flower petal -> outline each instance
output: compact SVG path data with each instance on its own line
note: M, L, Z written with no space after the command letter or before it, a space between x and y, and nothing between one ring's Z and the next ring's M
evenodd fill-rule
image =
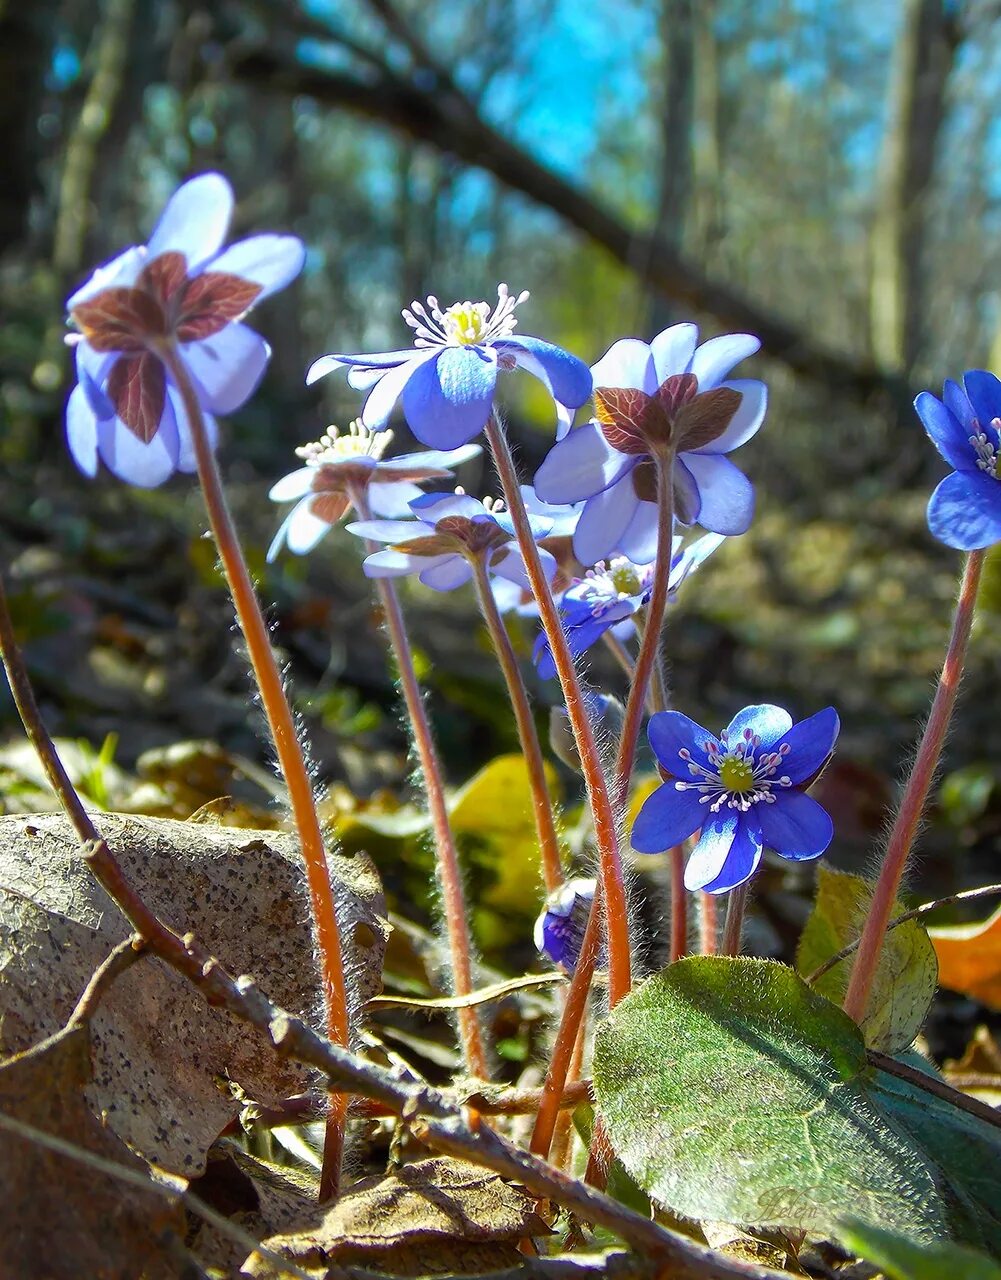
M733 367L759 350L761 342L756 337L746 334L729 334L719 336L704 343L694 352L690 370L698 379L698 390L703 391L720 385Z
M642 503L635 493L631 474L627 474L609 488L589 498L585 504L573 536L574 553L583 564L590 565L608 557L619 546L623 535L629 527Z
M652 748L662 768L674 777L685 780L691 779L687 761L681 757L681 751L688 751L694 763L711 770L705 743L717 741L708 731L680 712L671 710L655 713L649 720L648 737Z
M68 448L77 467L90 478L96 477L99 467L97 418L82 385L77 385L70 395L66 409L66 436Z
M233 194L229 183L221 174L209 172L183 183L168 202L148 243L148 255L151 260L170 250L185 254L189 276L220 250L226 235L233 210Z
M425 362L413 372L403 388L402 401L405 416L415 436L423 443L435 448L455 448L469 441L484 428L491 410L496 386L497 356L490 348L446 347L437 351L436 358Z
M348 532L367 540L389 543L398 543L411 540L416 537L431 536L434 532L421 522L413 520L402 520L384 519L360 521L345 526Z
M774 791L775 801L770 804L761 803L755 807L763 842L781 856L793 860L806 860L818 857L829 847L834 834L833 822L826 810L807 794L797 791Z
M699 495L698 523L708 531L731 536L746 532L752 522L755 504L754 489L747 477L727 458L721 455L686 453L679 458L679 463L687 469L696 485Z
M452 469L482 454L482 447L476 443L470 443L453 450L430 450L401 455L397 457L380 461L380 469L393 469L410 470L418 468L439 469Z
M375 482L369 484L368 489L369 506L376 516L392 519L404 517L410 512L409 503L422 495L419 486L407 481L392 481L387 483Z
M178 390L174 385L168 382L167 387L167 399L172 406L178 429L179 442L177 470L185 474L194 474L197 470L197 461L186 412ZM203 412L203 422L210 448L214 453L217 448L219 434L217 420L211 413Z
M537 496L547 503L559 504L574 503L592 496L609 487L635 464L635 458L611 448L596 422L591 421L573 430L550 450L535 476L534 485Z
M726 809L711 816L702 829L702 833L685 869L685 887L690 891L700 890L716 894L726 892L746 882L754 873L760 861L762 852L762 837L754 811L745 814Z
M781 736L781 741L791 748L779 771L790 778L795 786L813 777L833 751L840 729L840 720L833 707L828 707L797 723L787 732ZM777 738L770 746L777 747L781 742Z
M482 502L471 495L462 493L422 493L411 503L411 511L418 515L420 519L432 525L445 518L456 516L471 520L489 518L488 514Z
M638 339L620 339L613 344L591 369L594 388L601 387L636 388L651 396L659 385L650 346Z
M310 489L317 469L309 467L303 467L283 477L273 485L269 492L268 496L272 501L283 502L298 499L305 495Z
M737 448L755 435L763 422L767 407L767 388L763 382L751 379L735 379L721 383L723 387L738 391L741 395L741 402L726 429L715 439L693 452L707 454L726 454Z
M689 790L679 791L672 781L657 788L644 802L634 823L630 837L632 848L640 853L655 854L673 848L699 829L707 815L706 806L700 802L699 793Z
M211 271L230 273L259 286L261 290L255 300L255 305L271 294L285 287L298 276L304 264L306 255L304 243L296 236L267 233L253 236L230 245L211 263Z
M145 247L133 245L97 269L86 282L75 291L66 301L66 309L69 313L79 304L110 287L127 287L133 285L147 260L147 253Z
M442 592L450 591L463 585L473 577L473 568L463 555L448 555L418 574L420 582L431 589Z
M329 522L318 517L310 510L310 501L308 497L297 504L289 514L273 540L268 553L268 561L273 560L280 549L282 542L286 543L290 552L299 555L309 554L332 527Z
M985 548L1001 540L1001 482L985 473L971 470L954 472L941 481L933 493L928 506L928 524L932 534L947 545L965 551Z
M213 413L226 414L233 412L246 402L259 384L270 357L270 348L267 342L251 329L239 322L231 322L213 336L181 346L181 353L199 389L201 403Z
M120 418L116 417L98 422L98 449L101 459L110 471L125 482L144 488L157 487L170 477L178 467L179 445L178 427L172 399L165 395L159 426L148 444L143 443Z
M590 397L592 390L592 375L586 364L560 347L537 338L525 335L499 339L491 343L495 350L511 352L518 365L538 378L560 404L571 409L576 409Z
M706 534L688 545L673 561L670 577L670 589L672 593L677 591L689 575L700 567L703 562L726 540L724 535Z
M374 385L366 400L361 417L362 423L371 430L379 431L385 429L410 378L427 362L432 360L436 353L430 351L417 353L405 363L389 367Z
M946 462L955 469L973 469L976 464L976 456L969 439L971 432L969 425L959 420L946 403L927 391L919 394L914 401L914 407L930 439Z
M787 710L771 704L757 704L746 707L733 718L725 731L729 746L733 749L743 737L746 731L760 738L762 748L770 748L785 740L794 723Z
M656 504L639 500L635 513L626 529L620 538L616 549L636 564L645 564L655 560L658 540L658 516Z
M670 376L688 372L698 339L698 326L690 323L681 323L664 330L653 339L650 346L655 368L657 385L659 386Z
M453 559L452 554L434 557L419 557L390 549L369 554L363 563L364 574L369 578L394 577L406 575L431 568L447 559ZM353 526L347 526L350 531L354 531Z
M964 375L963 384L976 418L982 429L1001 416L1001 382L993 373L981 370L971 370Z

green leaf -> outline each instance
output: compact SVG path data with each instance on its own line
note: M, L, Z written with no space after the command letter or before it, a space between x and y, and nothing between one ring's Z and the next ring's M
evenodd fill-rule
M908 1047L920 1032L936 989L938 970L934 948L923 926L916 919L889 931L873 984L868 1011L861 1025L868 1047L891 1054ZM818 872L818 892L814 908L800 940L795 963L798 970L805 978L857 937L872 893L862 877L820 865ZM818 980L814 988L837 1004L844 996L855 953L838 963ZM893 915L902 914L905 909L899 902Z
M1001 1132L910 1084L871 1069L860 1030L842 1010L809 988L793 971L775 962L733 957L688 957L654 976L621 1002L598 1028L593 1067L596 1097L617 1154L637 1184L676 1213L696 1219L805 1230L842 1238L841 1221L849 1214L891 1228L923 1243L956 1237L990 1249L1001 1249L997 1188L1001 1185Z
M842 1238L847 1246L860 1257L875 1264L891 1280L1001 1280L1001 1267L979 1252L954 1244L920 1245L894 1232L870 1225L849 1217L842 1226Z

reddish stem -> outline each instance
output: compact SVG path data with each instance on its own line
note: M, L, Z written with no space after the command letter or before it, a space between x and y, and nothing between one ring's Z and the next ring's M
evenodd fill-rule
M348 1011L341 943L327 863L327 854L307 766L270 641L270 637L240 545L225 495L215 457L207 436L202 409L186 367L173 346L165 344L160 354L181 396L190 431L207 512L272 735L281 772L288 788L290 805L306 869L323 983L327 1032L331 1042L347 1048L349 1041ZM321 1201L335 1198L339 1190L348 1094L331 1093L327 1117L320 1185Z
M900 803L860 941L843 1005L846 1012L858 1023L864 1018L881 951L907 861L937 768L957 696L973 619L979 583L986 552L980 549L967 555L947 651L930 713L915 760Z
M516 721L520 744L528 772L545 886L549 894L564 884L564 876L554 814L547 784L544 760L528 695L511 641L492 592L488 573L482 556L477 556L473 561L477 594L481 610L491 636L493 646L506 682Z
M683 845L676 845L669 851L671 907L670 961L673 962L685 955L688 949L688 928L687 893L684 882L685 862Z
M374 583L382 608L411 725L425 788L435 841L436 862L440 880L455 995L464 996L473 992L472 950L465 899L457 850L448 812L440 763L416 672L399 598L391 579L375 578ZM466 1067L471 1075L487 1081L490 1077L478 1014L474 1007L457 1010L460 1035ZM352 490L351 501L362 521L371 518L365 490ZM365 542L369 554L381 549L373 543Z
M720 952L723 956L738 956L740 952L743 924L749 892L749 880L731 890L728 897L726 914Z
M713 955L717 953L718 939L718 901L715 895L700 891L699 895L700 911L700 952L704 955Z

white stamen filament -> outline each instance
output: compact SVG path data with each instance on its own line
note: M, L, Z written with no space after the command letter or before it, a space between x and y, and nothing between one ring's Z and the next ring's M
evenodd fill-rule
M975 432L968 438L977 457L977 468L994 478L997 478L998 458L998 448L989 438L986 433L979 427L979 423L974 422ZM1001 440L1001 419L995 418L990 425L997 438Z
M693 790L701 793L699 802L707 805L710 812L717 813L725 807L745 813L758 803L775 803L772 787L789 787L793 785L789 775L775 776L778 768L791 749L786 742L756 757L762 738L746 729L740 742L730 747L726 733L722 733L720 742L711 739L702 744L712 768L708 769L692 759L690 751L685 747L677 754L687 765L689 774L702 781L675 781L675 788L680 791ZM746 788L735 790L723 780L720 772L728 764L749 769Z
M393 438L393 431L373 432L362 423L359 418L350 423L346 433L342 433L336 426L331 426L318 441L305 444L295 450L296 455L305 462L307 466L319 468L325 465L340 463L363 456L378 459L383 457Z
M403 319L415 332L414 345L419 348L449 346L488 345L496 339L510 336L516 326L515 308L530 296L528 291L522 291L516 298L511 296L507 284L498 285L498 300L493 310L487 302L457 301L443 311L435 295L428 295L425 305L415 299L402 313Z

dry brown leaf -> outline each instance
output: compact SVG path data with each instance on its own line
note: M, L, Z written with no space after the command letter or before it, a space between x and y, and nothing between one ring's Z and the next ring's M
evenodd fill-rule
M4 1276L43 1277L47 1280L135 1280L170 1274L159 1260L161 1233L170 1230L183 1240L184 1215L162 1195L145 1192L106 1173L9 1131L0 1134L0 1267ZM12 1118L134 1172L146 1174L146 1166L90 1112L82 1094L90 1078L89 1036L87 1026L78 1026L54 1036L27 1052L0 1064L0 1111Z
M975 999L992 1009L1001 1011L1001 907L991 916L981 923L933 928L928 930L938 958L940 985Z
M203 1170L206 1150L242 1106L230 1083L267 1106L302 1091L311 1082L304 1070L263 1050L258 1036L229 1014L208 1007L202 996L160 962L148 959L116 980L93 1020L94 1080L86 1092L90 1103L118 1135L155 1164L190 1177ZM101 814L97 824L149 906L172 925L195 933L234 973L253 973L264 991L281 1006L314 1022L320 1006L305 875L293 836L275 832L252 832L160 819ZM92 972L128 930L123 916L83 866L70 825L59 815L0 818L0 1055L24 1050L63 1026ZM349 990L357 1013L380 988L385 937L379 881L370 862L363 856L329 858L349 972Z
M383 1178L370 1178L357 1183L330 1208L319 1209L296 1230L265 1240L266 1247L309 1268L334 1263L341 1266L358 1264L393 1275L472 1274L512 1265L520 1258L516 1244L522 1237L549 1234L548 1225L536 1214L532 1198L497 1175L460 1160L440 1155L408 1165ZM244 1274L264 1277L264 1266L254 1254L245 1265Z
M946 1062L943 1067L943 1073L948 1082L956 1088L968 1093L993 1106L1001 1106L1001 1047L995 1039L988 1027L980 1025L969 1042L961 1059Z

